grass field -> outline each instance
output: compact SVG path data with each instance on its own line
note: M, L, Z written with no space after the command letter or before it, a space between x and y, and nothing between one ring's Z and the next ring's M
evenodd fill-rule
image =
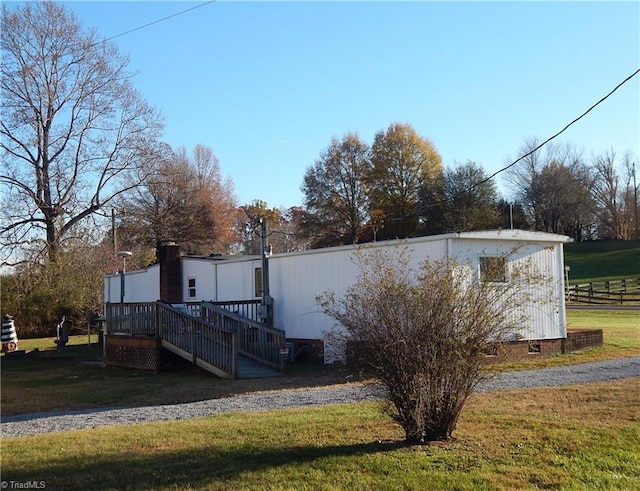
M404 445L402 432L375 402L270 412L226 414L208 418L77 431L2 440L2 480L43 482L47 489L118 490L234 489L253 490L371 490L424 489L487 490L525 489L626 490L640 489L640 395L637 378L612 382L548 389L522 390L473 395L465 407L452 441L418 447Z
M603 329L603 347L534 360L514 363L507 363L495 368L502 370L534 369L618 358L624 356L640 356L640 312L636 311L574 310L567 310L567 328Z
M569 282L570 284L640 277L640 241L615 241L597 241L577 243L568 243L564 245L565 264L570 267Z
M86 336L73 336L64 358L28 357L24 360L5 361L3 356L0 412L3 416L33 412L119 406L128 407L189 402L249 392L356 382L358 377L343 367L292 365L288 367L283 377L265 379L225 380L216 378L208 373L193 368L184 361L175 359L159 374L80 363L86 360L95 360L101 357L101 348L94 343L89 348ZM638 312L596 311L571 311L567 312L569 328L602 328L604 332L604 347L531 361L505 364L494 368L500 370L531 369L616 358L626 356L640 355L640 317ZM51 348L54 344L52 337L38 340L20 340L19 347L26 350ZM49 354L58 354L50 350Z
M2 480L15 483L35 482L49 489L135 490L222 489L273 490L411 489L502 490L512 489L623 490L640 489L640 378L603 383L472 395L464 409L452 441L419 447L404 445L402 431L377 403L366 403L272 412L226 414L208 418L95 429L2 439ZM342 368L290 366L284 378L226 381L178 363L159 375L79 363L100 358L100 347L87 345L87 336L73 337L64 358L2 359L2 415L47 410L149 405L198 400L245 392L351 382L357 378ZM569 327L599 327L605 331L605 347L506 367L513 369L549 366L640 354L640 329L637 312L568 311ZM54 339L19 341L21 349L52 348Z
M44 411L82 409L119 406L128 407L189 402L257 391L304 387L351 382L355 379L354 375L342 367L295 365L288 367L283 377L261 379L229 380L219 379L179 358L171 358L160 374L112 367L103 367L94 363L82 363L102 358L102 349L96 344L87 347L87 336L72 336L67 350L61 353L51 350L54 338L35 339L18 341L19 348L28 351L39 348L44 356L28 356L22 359L2 357L2 383L0 389L1 400L0 409L2 416Z

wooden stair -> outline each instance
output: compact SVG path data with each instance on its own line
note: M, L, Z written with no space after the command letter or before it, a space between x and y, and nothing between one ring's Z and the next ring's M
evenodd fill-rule
M258 378L262 378L282 376L282 372L266 365L253 360L248 357L239 354L236 361L236 376L241 379Z
M209 302L201 302L195 312L184 305L181 309L159 301L154 302L107 304L107 319L108 333L131 337L139 336L146 337L152 336L160 340L160 346L221 378L256 378L280 376L284 367L282 356L282 347L285 343L285 332L227 310Z
M282 372L269 366L254 360L244 355L238 354L236 360L236 374L235 378L241 379L262 378L282 376ZM168 341L163 339L161 343L162 348L166 349L191 362L201 368L221 378L234 378L232 374L220 368L213 365L198 357L194 357L192 353L176 346Z

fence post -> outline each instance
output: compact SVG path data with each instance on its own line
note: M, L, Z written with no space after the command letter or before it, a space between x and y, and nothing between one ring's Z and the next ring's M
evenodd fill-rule
M107 302L105 306L105 334L109 334L109 331L111 327L112 319L112 314L111 303Z
M231 338L231 374L232 372L234 378L236 378L237 348L237 340L236 342L237 336L235 332L230 332Z

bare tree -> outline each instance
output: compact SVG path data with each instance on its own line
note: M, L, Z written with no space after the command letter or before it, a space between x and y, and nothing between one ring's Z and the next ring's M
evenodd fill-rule
M543 273L528 265L509 265L511 253L500 257L492 257L476 275L471 264L449 261L426 262L418 269L413 268L409 249L402 247L391 253L368 252L365 247L358 257L361 273L354 285L340 298L330 292L318 299L326 313L338 321L340 326L330 337L333 345L344 347L350 342L359 365L378 378L385 389L392 413L405 432L407 442L420 444L434 440L447 439L451 436L465 401L487 373L481 369L489 343L503 341L523 323L525 314L522 306L546 299L553 294L553 286ZM507 267L509 272L505 282Z
M306 250L311 248L312 241L305 233L305 226L307 219L307 214L306 210L298 206L294 206L285 210L281 210L283 220L281 224L279 232L283 235L284 245L283 252L289 252Z
M612 149L604 153L593 157L592 168L594 175L594 184L592 190L592 195L596 203L598 217L600 225L600 237L624 240L632 240L636 234L637 207L636 198L637 194L633 184L634 171L632 161L629 155L624 156L620 165L616 160L616 153Z
M100 38L95 31L85 32L72 13L59 3L45 1L29 3L15 9L2 8L2 55L0 82L2 98L0 132L3 165L0 178L3 193L1 231L3 250L15 251L30 244L39 243L44 256L53 261L73 229L120 195L139 185L146 177L147 164L153 160L156 139L162 126L158 113L147 104L131 85L132 74L127 71L128 60L120 55L114 45Z
M593 233L595 226L594 206L590 192L591 178L588 167L583 160L581 152L571 145L554 145L550 143L532 154L508 171L506 179L511 186L515 198L523 207L529 221L536 230L566 234L577 240L587 238ZM536 140L528 140L521 148L521 153L527 153L538 145Z

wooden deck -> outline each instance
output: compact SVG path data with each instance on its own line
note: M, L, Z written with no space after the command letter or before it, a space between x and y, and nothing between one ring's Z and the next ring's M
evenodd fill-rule
M157 336L162 340L160 345L219 377L226 378L247 378L281 376L284 364L280 351L285 345L285 331L272 328L212 303L186 304L175 306L160 302L150 303L124 303L106 304L107 333L131 336ZM233 302L234 306L241 302Z

